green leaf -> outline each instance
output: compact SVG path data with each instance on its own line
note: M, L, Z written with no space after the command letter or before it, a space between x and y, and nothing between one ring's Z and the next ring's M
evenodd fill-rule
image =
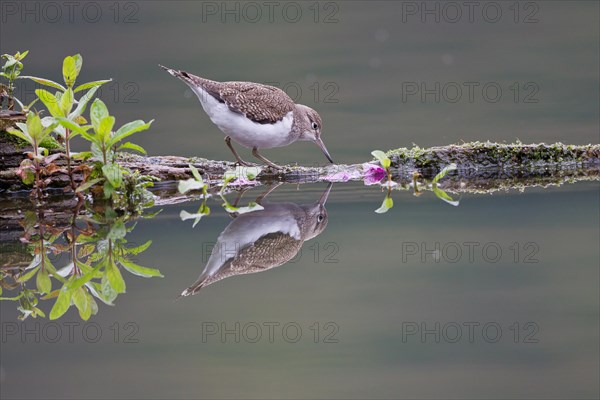
M93 127L96 132L99 132L99 128L101 121L109 115L108 110L105 104L99 99L95 99L92 104L90 112L91 122Z
M66 282L66 279L58 274L56 269L52 263L47 255L45 255L44 258L44 266L47 271L56 279L63 283Z
M228 176L224 176L224 178L221 190L220 191L221 196L224 192L229 182L236 178L235 175L230 175Z
M244 169L247 179L252 180L253 180L258 176L262 169L261 167L245 167Z
M125 282L118 268L114 262L109 264L106 270L106 276L111 286L115 291L117 293L125 293L126 287Z
M454 199L450 196L443 190L438 188L436 183L432 185L432 190L437 197L442 200L449 204L454 206L458 206L459 205L459 201Z
M115 193L115 188L109 183L111 182L105 181L103 187L103 194L105 199L108 199L112 197L113 193Z
M24 133L20 130L8 127L6 131L7 132L12 135L19 137L19 138L24 140L30 144L33 145L33 141L32 138L29 137L29 135Z
M107 233L107 238L110 239L119 239L125 237L126 233L127 233L125 225L122 219L119 219L112 225L108 234Z
M119 188L122 183L122 170L118 164L107 164L102 167L102 172L105 177L110 183L114 188Z
M143 244L139 246L133 247L126 250L126 253L132 255L137 255L143 252L152 244L152 240L149 240Z
M92 296L89 291L86 291L86 295L88 299L88 301L90 305L91 314L95 316L98 312L98 306L96 302Z
M385 213L390 209L393 207L393 200L391 196L386 196L380 208L378 208L375 212L380 214Z
M80 160L84 161L92 157L92 153L89 151L85 151L83 152L71 153L71 158L76 160Z
M66 91L66 88L60 84L51 80L30 76L20 76L19 79L30 79L37 83L57 89L62 91Z
M391 163L390 159L387 156L384 152L379 150L376 150L371 152L372 155L377 159L378 159L383 168L387 169L390 167Z
M118 147L117 150L129 149L137 151L143 154L147 154L145 150L145 149L138 145L134 144L130 142L126 142Z
M193 165L189 164L188 164L193 176L197 181L202 183L203 181L203 179L198 170Z
M82 57L78 54L74 56L68 56L64 58L63 65L63 78L65 83L67 87L72 88L81 69L82 65Z
M19 300L23 297L23 293L22 293L17 296L13 297L0 297L0 300L7 301L15 301Z
M108 117L103 118L100 122L97 132L100 136L101 137L103 142L107 143L107 147L111 147L108 145L112 130L113 127L115 122L115 117L111 116L106 116Z
M226 198L222 195L221 196L221 197L224 202L222 205L228 213L235 213L242 214L265 209L264 208L264 207L254 202L249 202L248 206L242 207L235 207L228 202Z
M52 284L48 273L45 269L41 269L37 275L36 280L36 285L38 289L41 293L50 293L52 290Z
M8 69L13 66L19 62L15 57L11 55L6 54L2 56L4 57L3 58L7 59L6 63L3 66L4 69Z
M132 262L125 260L120 260L120 264L128 271L133 274L144 277L163 277L163 276L158 269L144 267L136 264Z
M184 210L183 209L180 213L180 218L183 222L190 219L194 219L194 222L192 226L194 228L198 223L201 219L203 217L210 214L210 211L206 212L204 210L194 214L188 212ZM208 207L205 208L208 209Z
M445 167L436 175L432 181L432 184L435 184L446 175L450 172L457 169L457 165L453 163Z
M104 178L95 178L97 179L93 179L86 182L77 187L76 192L80 192L84 191L88 189L94 185L104 180Z
M96 137L88 133L89 126L81 126L75 122L71 120L61 117L56 118L56 119L60 125L74 132L83 136L87 141L94 142L98 141Z
M114 290L108 281L105 274L100 284L94 283L89 284L95 289L92 293L103 302L108 305L113 305L113 301L115 300L118 295Z
M107 79L109 80L101 80L89 82L80 85L75 88L74 91L76 93L80 91L85 90L89 88L94 88L96 89L100 86L104 84L112 81L112 79Z
M88 103L97 91L98 87L94 87L88 91L85 95L81 97L76 108L73 111L68 117L69 119L73 120L78 117L82 115L85 110Z
M40 116L34 113L30 112L27 117L27 127L29 136L35 141L39 144L44 137L44 128L41 122Z
M60 107L63 113L64 114L60 116L64 116L68 115L71 111L73 104L74 98L74 94L72 88L68 88L61 97L60 102Z
M181 194L184 194L192 190L199 190L205 188L207 185L194 179L186 179L188 180L183 180L179 181L178 185L178 189Z
M84 320L88 320L91 315L92 310L91 309L91 305L86 291L83 287L79 287L78 289L73 292L73 302L78 310L80 317Z
M33 277L36 273L40 267L39 264L38 266L30 270L26 273L18 278L17 277L17 282L22 283L27 281Z
M71 300L72 292L66 289L66 286L63 286L59 293L57 300L52 308L49 316L51 320L55 320L65 314L71 304Z
M84 274L73 280L69 280L67 288L70 290L75 290L81 287L93 279L98 271L99 271L106 262L101 261L93 268L92 268ZM79 262L80 265L84 263Z
M34 91L38 97L46 107L52 116L57 117L64 117L65 115L61 106L58 99L50 92L43 89L38 89Z
M143 123L145 122L141 120L137 120L126 124L119 128L108 145L110 147L129 136L140 131L146 130L150 127L154 120L149 121L148 123Z

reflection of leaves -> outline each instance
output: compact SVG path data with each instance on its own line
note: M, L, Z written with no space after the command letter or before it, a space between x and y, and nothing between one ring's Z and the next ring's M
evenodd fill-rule
M50 293L52 289L52 284L48 273L46 269L41 269L37 275L36 280L36 285L40 293Z
M457 169L457 165L453 163L445 167L436 175L432 181L432 184L437 184L438 181L448 174L448 173Z
M179 181L178 189L181 194L184 194L192 190L206 190L207 184L203 180L199 172L193 165L189 164L189 167L192 173L193 178L188 179Z
M129 223L131 214L120 215L108 206L103 212L86 213L73 219L73 224L66 227L58 227L37 218L41 214L26 213L23 223L25 230L23 241L31 244L31 250L34 256L28 267L16 270L10 276L15 283L11 286L6 280L8 274L1 270L0 281L4 288L21 290L18 296L7 296L0 299L18 301L18 309L21 314L21 318L46 316L37 306L39 300L54 299L49 318L56 319L64 315L73 304L78 311L80 318L87 320L98 312L97 298L111 306L119 293L125 293L126 285L122 270L127 271L134 275L145 277L163 277L158 269L145 267L130 259L140 254L151 246L151 241L138 245L130 246L125 237L136 225ZM70 255L68 261L57 270L51 262L51 257L62 253ZM35 282L31 284L35 275Z
M446 202L454 206L458 206L460 201L456 200L456 201L451 197L443 190L438 188L436 184L432 185L432 190L437 197Z
M179 183L178 189L180 193L184 194L191 190L202 190L203 194L203 201L196 213L190 213L184 210L180 211L180 219L183 221L194 219L193 227L195 227L201 219L203 217L210 214L210 210L206 203L208 195L207 189L208 185L203 180L198 170L193 165L189 164L189 167L192 173L193 178L181 181Z
M107 236L108 239L120 239L124 237L125 237L126 233L127 233L125 225L122 219L119 219L113 224Z
M121 260L120 263L126 270L136 275L144 277L163 277L163 276L158 269L144 267L136 264L132 262L124 260Z
M444 168L436 175L432 181L432 190L437 197L451 205L455 206L459 206L459 201L456 201L443 190L437 187L437 182L449 173L449 172L457 169L457 165L453 163Z
M53 320L58 318L65 314L70 306L71 302L71 292L64 286L60 291L57 299L50 313L50 319Z
M179 192L183 194L187 193L188 191L195 190L199 190L203 189L206 185L202 182L200 182L194 179L187 179L189 180L185 180L179 181L178 188Z
M232 206L222 194L221 197L224 203L223 204L224 209L229 213L233 213L242 214L262 210L265 208L255 202L251 202L247 205L249 206L241 207Z
M106 275L107 279L111 286L115 291L117 293L125 293L126 285L121 273L115 262L110 262L106 270Z
M382 204L375 212L380 214L385 213L390 209L393 207L393 200L390 194L388 193L385 198Z
M192 227L195 227L201 219L201 218L210 214L210 210L208 206L207 206L203 203L197 212L193 214L183 210L180 213L180 219L183 221L194 219L194 223L193 223Z

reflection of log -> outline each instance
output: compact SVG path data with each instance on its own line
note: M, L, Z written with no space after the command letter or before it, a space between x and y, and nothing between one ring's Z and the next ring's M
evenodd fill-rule
M489 169L470 174L453 172L445 177L438 183L438 187L450 192L461 193L489 194L498 191L523 190L528 188L558 186L565 184L589 181L600 181L600 163L586 168L573 166L562 168L529 170L525 173L509 172ZM23 218L26 211L34 208L27 191L16 193L0 192L0 220L2 228L0 242L17 240L19 236L13 232L21 232L20 222ZM77 203L77 199L71 195L63 195L61 189L53 189L45 200L45 217L47 221L53 221L55 226L66 226L71 223L72 211ZM196 193L181 195L177 189L177 182L160 182L150 189L156 197L155 204L158 206L188 202L200 199L202 194ZM410 185L413 181L412 175L397 176L398 189L411 189ZM421 191L431 190L427 186L427 180L420 175L417 179ZM214 195L220 190L220 186L213 186L208 191Z

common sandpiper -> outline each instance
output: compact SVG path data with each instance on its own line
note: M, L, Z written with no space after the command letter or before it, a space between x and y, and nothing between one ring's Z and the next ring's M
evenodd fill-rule
M229 82L219 82L207 79L179 70L158 66L186 83L198 97L203 108L213 123L226 135L225 142L241 166L254 166L255 164L243 161L232 145L231 140L251 149L254 156L271 167L278 169L283 168L260 155L259 150L286 146L297 141L311 141L318 145L329 161L334 163L321 137L322 121L318 113L310 107L295 103L282 89L258 83L233 81Z

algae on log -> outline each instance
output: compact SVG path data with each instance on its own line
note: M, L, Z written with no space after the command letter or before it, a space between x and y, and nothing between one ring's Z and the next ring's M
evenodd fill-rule
M415 147L390 150L387 154L392 162L392 166L407 170L427 170L438 171L452 163L456 164L459 171L468 171L475 172L486 169L508 170L517 170L524 171L552 167L591 166L600 164L600 145L566 145L562 143L547 144L543 143L537 144L504 144L489 142L471 142L458 145L451 145L426 148Z

